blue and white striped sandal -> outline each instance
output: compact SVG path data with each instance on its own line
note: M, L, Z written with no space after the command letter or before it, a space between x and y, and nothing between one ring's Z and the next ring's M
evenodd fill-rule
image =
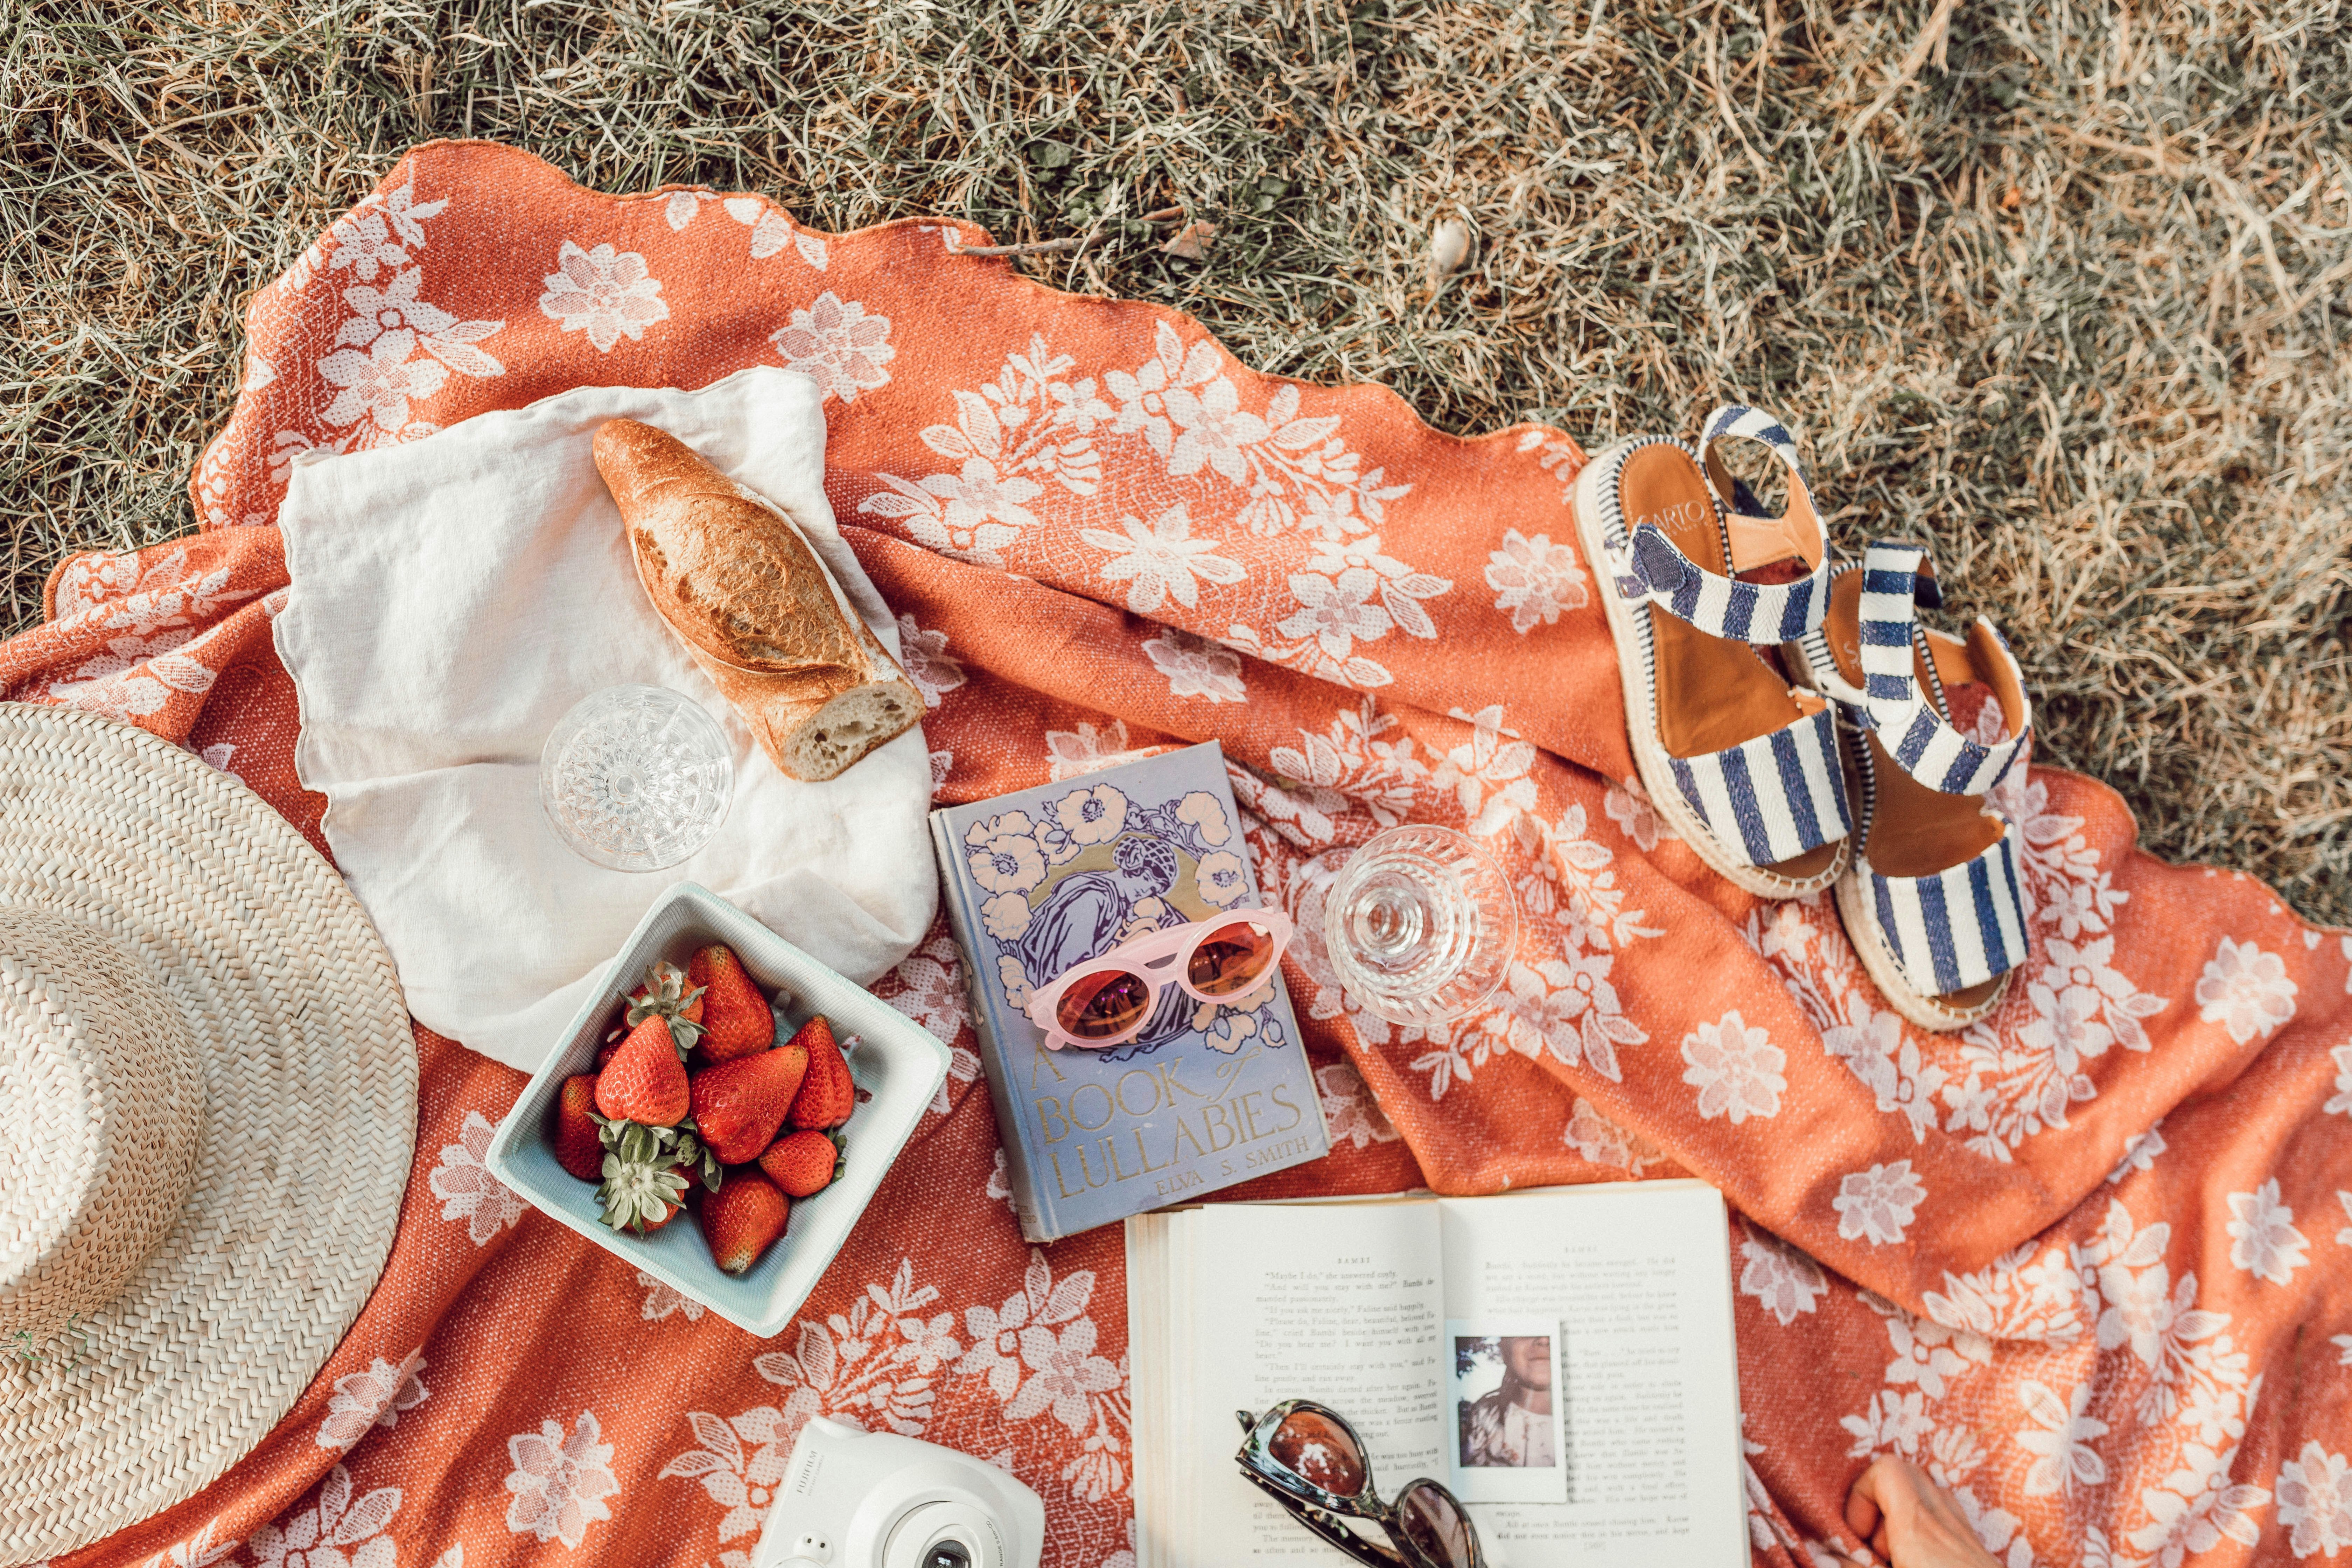
M1917 623L1916 605L1939 606L1940 595L1926 552L1906 543L1870 544L1863 566L1836 573L1825 621L1787 652L1800 676L1835 697L1852 720L1862 806L1857 852L1835 895L1847 931L1867 972L1897 1011L1922 1027L1941 1032L1964 1027L1999 1006L2011 973L2026 957L2026 911L2020 881L2018 834L1984 799L2017 761L2030 740L2030 706L2017 663L1991 623L1979 617L1964 641L1927 630ZM2002 721L2001 739L1986 743L1964 735L1953 726L1946 689L1971 681L1989 687Z
M1790 436L1772 416L1729 405L1708 416L1699 452L1670 436L1638 436L1602 451L1579 473L1572 503L1587 559L1603 567L1601 596L1619 657L1633 757L1656 808L1706 864L1739 887L1769 899L1799 898L1832 885L1847 867L1851 816L1832 705L1817 692L1794 686L1758 651L1817 630L1828 607L1831 571L1826 543ZM1715 448L1720 440L1757 438L1788 466L1787 512L1770 518L1740 489L1741 510L1727 511L1717 495L1734 492ZM1746 574L1795 560L1794 580L1769 584L1744 580Z

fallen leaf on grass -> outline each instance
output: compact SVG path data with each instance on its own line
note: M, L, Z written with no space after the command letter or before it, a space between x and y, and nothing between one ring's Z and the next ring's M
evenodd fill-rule
M1217 231L1217 225L1205 220L1197 220L1185 226L1160 247L1163 252L1180 258L1197 262L1205 260L1211 245Z

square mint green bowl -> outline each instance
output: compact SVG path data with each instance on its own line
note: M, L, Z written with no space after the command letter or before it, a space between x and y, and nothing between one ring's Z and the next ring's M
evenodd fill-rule
M685 881L669 888L647 912L556 1048L526 1088L492 1138L486 1163L495 1175L535 1207L755 1336L772 1337L788 1326L837 1253L947 1076L950 1050L922 1027L707 889ZM551 1136L551 1113L566 1078L589 1071L619 1002L656 960L685 967L693 952L713 941L728 944L761 987L776 995L781 1016L795 1029L814 1015L824 1014L845 1048L853 1079L863 1094L843 1133L846 1144L844 1173L814 1197L793 1201L785 1233L749 1271L735 1277L717 1268L690 1211L648 1236L615 1231L602 1222L593 1184L572 1176L555 1161Z

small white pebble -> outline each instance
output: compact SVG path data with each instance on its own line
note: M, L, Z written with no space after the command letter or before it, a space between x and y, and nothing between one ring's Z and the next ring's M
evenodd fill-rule
M1441 279L1461 268L1468 258L1471 248L1471 234L1466 225L1457 218L1448 218L1439 223L1433 230L1429 248L1429 261L1433 277Z

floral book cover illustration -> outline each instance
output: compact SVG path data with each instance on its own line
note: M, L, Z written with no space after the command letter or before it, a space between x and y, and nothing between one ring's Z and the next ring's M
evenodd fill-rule
M1108 1049L1050 1048L1025 1012L1032 995L1074 966L1139 936L1257 905L1258 893L1220 747L1213 742L993 799L935 811L930 819L954 933L963 952L982 1054L1024 1237L1045 1242L1320 1157L1328 1148L1320 1106L1278 968L1248 994L1220 1004L1201 1003L1171 983L1136 1038Z

